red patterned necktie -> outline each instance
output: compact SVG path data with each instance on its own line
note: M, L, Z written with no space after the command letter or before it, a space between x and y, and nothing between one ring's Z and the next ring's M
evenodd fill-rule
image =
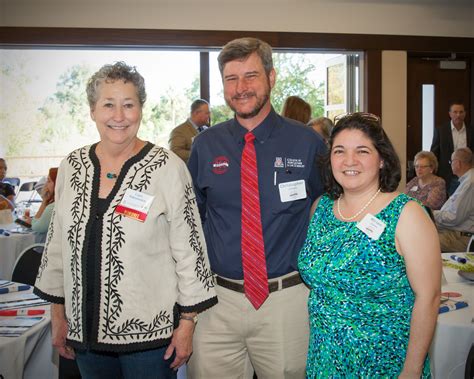
M242 223L241 232L241 239L242 259L244 278L244 287L246 296L256 309L260 307L268 296L269 292L262 227L261 217L256 154L254 143L255 137L250 131L245 136L245 144L242 155L241 168Z

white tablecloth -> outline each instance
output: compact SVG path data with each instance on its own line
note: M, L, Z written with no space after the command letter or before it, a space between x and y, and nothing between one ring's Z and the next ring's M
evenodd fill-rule
M33 231L25 234L9 232L9 236L0 235L0 279L5 279L10 280L12 271L17 258L25 248L35 243L36 235ZM0 229L4 229L7 230L19 227L15 224L9 225L0 225Z
M18 337L0 337L0 377L7 379L31 379L35 378L48 379L56 379L58 376L58 358L51 344L51 320L49 311L49 306L41 306L42 309L47 308L48 310L44 316L44 320L30 328L29 330Z
M438 317L437 327L430 352L432 374L435 379L464 379L464 373L467 356L471 347L474 342L474 282L469 282L458 275L456 269L445 267L443 270L447 283L442 286L442 292L452 291L461 293L463 298L469 303L469 307L441 314ZM452 254L453 253L447 253L442 255L444 258ZM461 252L456 254L462 256Z

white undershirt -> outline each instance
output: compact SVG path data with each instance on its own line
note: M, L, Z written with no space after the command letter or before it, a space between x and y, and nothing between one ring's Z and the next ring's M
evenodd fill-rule
M454 151L458 150L456 149L467 147L467 146L466 128L464 122L462 128L458 131L451 121L451 127L453 142Z

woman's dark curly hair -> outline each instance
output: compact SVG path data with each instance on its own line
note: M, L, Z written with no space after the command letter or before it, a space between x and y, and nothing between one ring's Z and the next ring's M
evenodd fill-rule
M377 116L366 113L353 113L344 116L338 121L333 129L329 139L329 149L323 157L321 170L323 182L325 190L332 199L336 199L340 197L344 190L335 179L333 174L330 160L333 144L336 137L342 130L359 130L370 139L380 156L383 162L379 175L379 184L382 192L392 192L396 190L401 179L401 167L399 158L390 140L382 127L380 120Z

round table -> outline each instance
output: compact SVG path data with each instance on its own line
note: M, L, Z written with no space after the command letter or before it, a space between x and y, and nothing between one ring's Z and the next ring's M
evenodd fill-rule
M466 280L457 274L458 269L444 267L443 271L446 281L442 286L442 292L458 292L462 294L462 298L468 302L469 306L465 308L444 313L439 314L434 338L430 351L432 373L434 378L447 379L464 379L464 373L467 357L474 340L474 282ZM443 259L448 257L454 253L443 253ZM459 256L464 256L464 253L455 253Z
M21 378L28 379L38 378L53 379L58 377L58 357L51 343L51 319L49 309L50 305L44 305L35 308L47 309L47 312L43 315L44 319L30 328L18 337L0 337L0 377L9 378ZM33 290L17 292L18 294L27 293L31 293ZM0 302L3 296L0 293Z
M8 225L0 225L0 229L8 230L9 236L0 235L0 279L5 279L10 280L12 271L17 258L24 249L35 243L36 235L34 232L19 232L20 230L16 224L12 224Z

